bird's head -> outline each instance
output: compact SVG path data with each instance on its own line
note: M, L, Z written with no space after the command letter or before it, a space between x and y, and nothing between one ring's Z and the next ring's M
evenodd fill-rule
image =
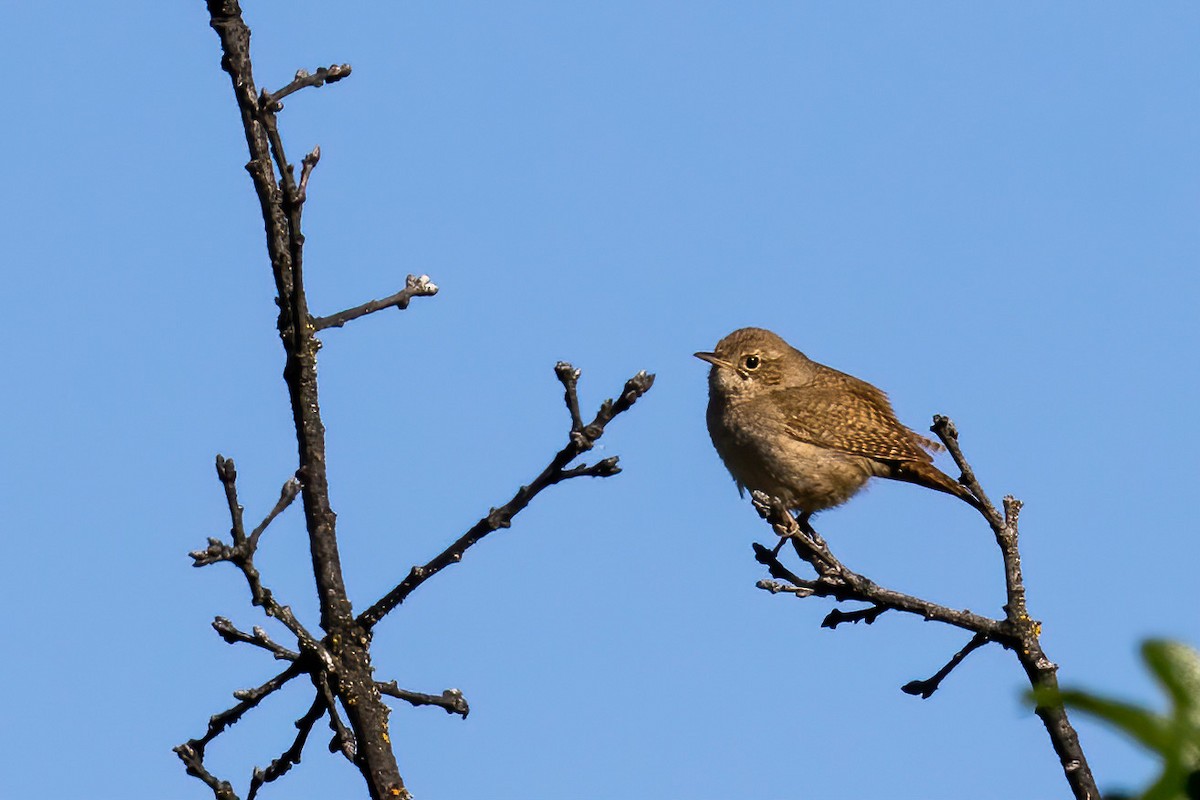
M743 328L730 333L719 342L713 352L698 352L693 355L713 365L709 377L710 391L729 399L743 399L784 386L801 384L810 362L805 356L771 331L758 328Z

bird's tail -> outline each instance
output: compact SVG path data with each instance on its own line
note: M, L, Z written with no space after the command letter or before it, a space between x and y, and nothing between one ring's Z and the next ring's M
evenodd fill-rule
M895 465L891 478L908 482L953 495L958 497L977 509L982 510L982 503L961 484L948 476L932 464L922 461L904 461Z

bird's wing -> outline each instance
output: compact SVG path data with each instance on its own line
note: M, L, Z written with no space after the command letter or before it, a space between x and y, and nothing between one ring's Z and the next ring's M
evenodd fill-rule
M778 390L788 395L779 404L789 412L785 424L788 434L802 441L819 446L879 460L912 461L928 462L932 460L924 448L941 449L939 445L911 431L897 419L885 394L874 386L848 375L831 370L803 388Z

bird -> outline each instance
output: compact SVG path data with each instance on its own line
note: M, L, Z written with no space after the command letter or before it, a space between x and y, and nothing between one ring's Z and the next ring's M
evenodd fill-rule
M748 326L734 331L719 341L713 352L696 352L694 356L710 364L707 425L714 447L741 491L760 491L781 501L807 529L812 514L843 504L860 491L873 476L907 482L956 496L979 510L981 502L962 485L934 466L931 453L944 449L941 444L911 430L898 420L885 393L872 384L812 360L770 330Z

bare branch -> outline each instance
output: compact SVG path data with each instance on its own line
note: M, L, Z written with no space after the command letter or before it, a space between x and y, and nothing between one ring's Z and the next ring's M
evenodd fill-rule
M606 425L615 417L626 410L653 386L654 376L643 371L628 380L618 401L606 400L592 422L579 430L572 429L568 443L530 484L520 487L512 498L500 508L493 508L469 530L441 553L422 566L414 566L404 580L359 616L358 623L368 630L400 604L421 584L445 568L460 561L467 550L493 531L511 526L511 520L545 488L574 477L585 476L605 477L617 473L615 457L603 460L592 467L567 470L566 466L579 455L591 449L604 432ZM561 362L556 367L556 375L573 368Z
M927 699L936 692L944 678L965 659L967 655L986 644L989 640L985 634L976 633L968 643L961 649L936 673L928 679L911 681L900 688L907 694L919 696L923 699Z
M824 575L816 581L793 580L792 575L764 545L753 544L757 560L770 568L772 576L785 580L801 588L803 592L789 592L801 596L832 597L839 601L853 600L870 603L879 608L874 617L889 609L915 614L927 620L935 620L971 631L986 630L998 638L1002 636L1000 623L965 610L957 610L883 587L847 568L834 558L840 574L835 579ZM784 588L767 582L760 582L759 587L774 594L788 591ZM826 628L835 626L822 623Z
M355 762L357 750L354 734L345 724L338 713L337 700L327 673L323 673L313 679L318 687L329 715L329 725L334 734L328 746L330 753L341 753L351 764Z
M567 362L557 362L555 369L556 375L563 384L565 392L564 397L571 419L571 432L581 432L583 428L577 393L577 384L581 374L580 370L575 368Z
M247 712L255 707L264 699L304 671L298 662L293 662L283 671L257 688L235 692L234 697L240 701L232 707L211 717L205 734L201 738L191 740L174 748L177 755L185 764L188 774L201 779L212 789L217 800L237 800L237 796L228 782L217 780L204 766L204 756L207 745L229 727L238 722Z
M772 594L792 594L798 598L802 598L812 596L815 592L814 583L797 579L798 583L792 582L785 584L777 581L765 580L760 580L756 582L756 587Z
M469 706L461 691L457 689L448 689L443 691L441 695L434 695L401 689L395 680L388 682L377 682L377 688L383 694L403 700L414 706L424 706L429 705L441 707L449 714L458 714L465 719L470 711Z
M289 606L279 603L271 590L264 585L253 559L259 538L265 529L294 498L300 486L294 478L285 483L275 507L248 538L244 532L242 507L237 503L236 470L233 460L217 455L217 472L223 484L233 523L232 527L235 544L230 546L210 537L206 550L192 552L193 566L200 567L221 561L229 561L241 570L250 589L253 604L263 608L266 614L279 620L297 637L302 649L318 655L323 663L332 667L329 657L317 640L297 619Z
M882 614L888 610L887 606L876 604L869 607L846 612L836 608L830 611L820 625L824 628L836 629L841 624L863 622L870 626Z
M604 459L592 465L582 464L562 472L561 479L564 480L577 477L609 477L622 472L618 465L619 457L613 456Z
M280 496L275 506L251 533L247 542L247 548L252 555L256 551L259 539L268 526L293 502L300 490L300 483L294 476L284 483Z
M992 526L999 520L996 510L980 484L971 466L967 461L959 445L957 428L951 419L942 415L935 415L930 429L940 440L952 457L961 472L960 482L981 502L980 511Z
M264 770L255 768L246 800L254 800L260 787L265 783L272 782L287 773L292 767L300 762L303 749L313 726L323 715L326 709L326 703L324 697L317 695L308 711L294 724L298 731L292 745L277 758Z
M231 621L223 617L219 616L214 619L212 626L223 639L229 644L242 643L251 644L271 652L277 660L295 661L299 659L300 654L274 642L261 627L255 626L252 634L248 634L236 628Z
M385 298L371 301L326 317L316 317L311 320L312 329L317 332L330 328L340 328L350 321L372 313L392 307L402 310L406 309L412 297L436 295L440 288L430 280L428 275L417 276L407 275L405 289Z
M302 69L297 71L292 82L273 93L263 90L260 102L263 109L273 112L277 112L283 109L282 99L295 92L308 87L320 87L328 83L334 83L350 75L353 70L349 64L334 65L318 68L314 74Z
M204 766L203 759L186 745L180 745L173 749L184 763L187 774L199 779L207 785L213 792L215 800L239 800L230 783L217 778Z
M834 608L821 624L832 629L844 622L871 622L887 610L902 611L971 631L974 637L940 670L928 680L908 682L902 691L927 698L934 693L944 678L972 652L988 642L996 642L1015 653L1038 697L1057 697L1057 666L1047 658L1040 644L1040 624L1028 615L1018 547L1018 525L1021 501L1006 495L1002 515L990 502L960 448L957 429L949 418L936 416L931 430L939 437L963 473L960 481L980 503L978 508L992 530L1004 562L1006 598L1004 619L992 619L966 611L960 611L887 589L849 569L833 555L824 541L807 523L807 517L793 518L778 500L755 491L754 505L784 541L791 541L798 556L817 572L817 580L802 579L779 562L777 546L773 551L758 543L753 545L757 561L767 566L774 581L758 581L758 587L775 594L791 594L798 597L832 597L839 601L856 600L872 604L867 608L846 612ZM1076 734L1061 703L1039 704L1035 710L1044 723L1076 800L1095 800L1099 795Z
M231 534L235 547L241 545L246 539L244 524L244 510L238 500L236 485L236 467L232 459L226 459L218 453L216 457L216 468L218 476L224 487L226 498L232 521Z
M302 167L301 176L297 191L297 202L303 204L307 198L307 186L312 173L320 159L321 153L319 146L315 146L302 160Z
M279 312L276 326L285 352L284 376L296 431L298 463L295 479L286 483L272 512L247 536L233 462L218 457L218 469L231 515L231 543L210 537L206 548L191 553L195 567L227 560L242 570L255 605L282 621L299 643L296 651L272 640L259 627L246 634L221 617L213 625L228 643L249 643L292 663L278 679L285 682L301 672L310 675L319 699L297 723L299 732L291 747L252 778L251 797L297 762L312 727L324 709L334 734L331 748L344 754L359 769L374 800L403 800L408 797L387 732L388 708L373 677L370 627L426 577L460 558L467 547L492 530L504 527L545 486L581 476L605 477L620 472L615 458L569 467L571 461L594 445L608 421L631 405L649 387L653 377L639 374L616 402L608 401L591 425L584 427L575 406L569 443L539 477L503 508L494 510L470 533L360 618L354 616L342 572L326 467L325 429L321 418L315 357L321 345L317 332L387 308L406 308L413 297L434 295L439 289L425 276L409 276L402 292L321 318L310 314L304 279L304 235L301 225L309 184L322 152L316 147L303 159L299 179L287 157L277 118L284 98L301 89L332 83L351 74L349 65L333 65L311 74L300 70L292 82L274 92L257 90L250 57L250 35L237 0L207 0L210 24L220 39L221 65L230 77L250 156L246 169L252 178L263 220ZM301 497L320 613L320 638L310 633L264 584L253 562L263 532L297 497ZM258 694L278 687L272 684L239 696L239 705L213 717L207 735L175 749L191 773L205 781L220 800L236 800L228 784L210 775L203 765L205 744L257 703ZM454 713L466 714L466 702L448 692L440 698L395 689L409 702L439 705Z

